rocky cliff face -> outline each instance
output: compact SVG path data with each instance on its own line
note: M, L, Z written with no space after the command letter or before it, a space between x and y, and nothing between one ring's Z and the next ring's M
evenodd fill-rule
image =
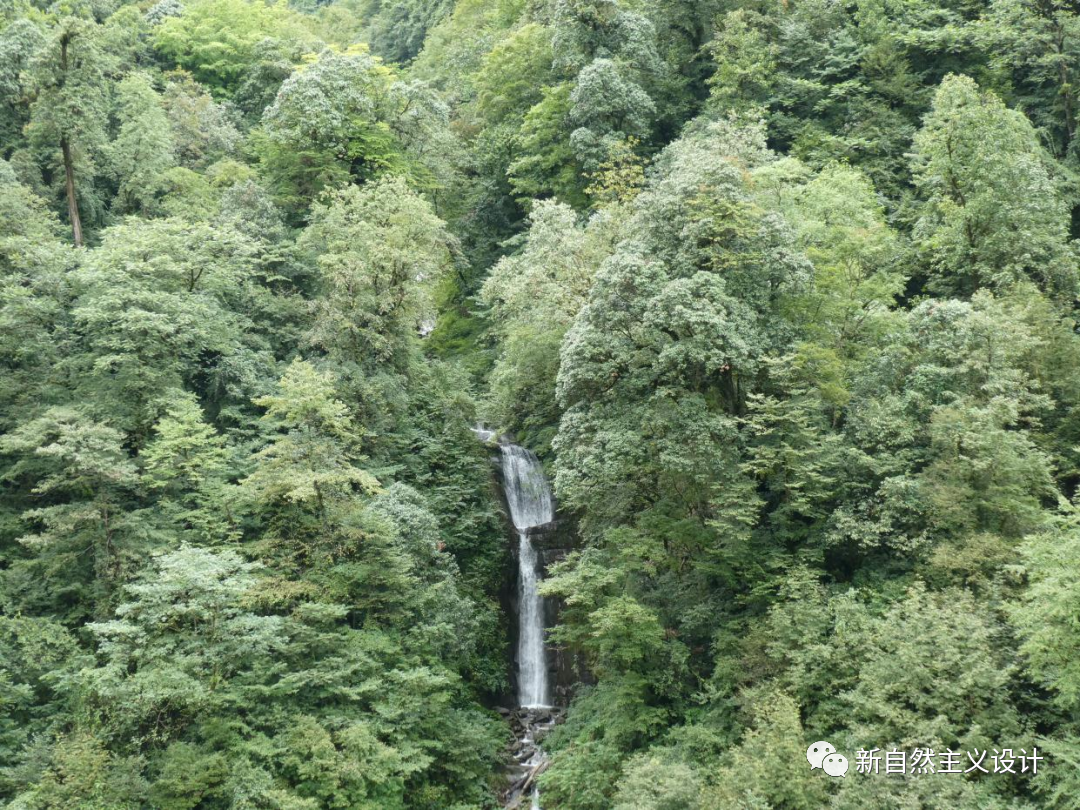
M579 541L576 523L567 516L561 516L557 515L556 521L544 527L539 527L530 534L537 549L545 577L551 565L561 560L571 551L578 547ZM548 643L547 654L555 705L564 706L569 702L573 689L577 684L589 682L590 678L584 662L577 656L558 646ZM545 628L556 626L563 601L548 597L545 601Z

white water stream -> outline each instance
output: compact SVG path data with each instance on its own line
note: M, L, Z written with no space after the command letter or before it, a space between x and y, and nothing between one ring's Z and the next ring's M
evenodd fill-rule
M524 724L524 735L521 739L522 754L518 760L528 779L525 783L531 810L540 810L539 791L530 781L546 762L546 756L537 744L536 735L549 730L553 722L551 713L542 711L551 708L551 690L545 650L544 603L538 591L541 567L529 530L552 522L555 517L551 490L538 458L533 452L514 444L500 442L504 490L512 522L518 535L518 641L516 659L517 666L518 702ZM482 441L490 442L497 438L493 432L477 427L474 431ZM513 792L510 806L519 807L525 796Z
M519 705L523 708L541 708L550 706L550 690L544 643L544 621L543 598L538 594L539 565L536 551L527 530L550 523L555 519L551 491L539 461L534 453L517 445L503 443L501 447L505 492L513 523L519 536L519 631L517 656Z

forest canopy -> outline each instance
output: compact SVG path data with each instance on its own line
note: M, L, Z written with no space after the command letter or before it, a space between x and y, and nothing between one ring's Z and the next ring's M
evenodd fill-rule
M537 452L574 547L547 570L540 592L559 611L547 643L581 666L537 777L544 810L1032 809L1080 807L1080 332L1080 9L1065 0L703 0L8 0L0 6L0 805L15 810L490 810L500 806L512 735L504 707L513 682L513 541L479 422ZM856 772L855 751L1041 752L1039 769L903 775ZM843 780L807 767L806 746L824 740L852 761Z

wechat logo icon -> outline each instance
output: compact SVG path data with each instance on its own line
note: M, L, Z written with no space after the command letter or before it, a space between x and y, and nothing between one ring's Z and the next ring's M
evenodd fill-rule
M822 768L829 776L836 777L844 777L848 769L848 762L845 756L833 753L825 757L822 761Z
M810 745L805 753L812 770L820 768L831 777L844 777L848 769L848 761L846 757L836 753L835 747L827 741L818 741Z
M826 741L820 741L812 744L807 748L806 757L812 770L822 768L822 764L825 757L835 753L836 749L833 745Z

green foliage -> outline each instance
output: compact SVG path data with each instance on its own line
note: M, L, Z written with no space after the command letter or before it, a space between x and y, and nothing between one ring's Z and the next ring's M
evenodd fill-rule
M407 0L403 2L388 4L375 4L378 10L370 25L370 40L377 51L391 61L405 61L417 55L422 48L427 31L452 11L454 3L449 0Z
M177 158L180 164L189 168L201 168L213 162L215 158L234 153L241 137L234 124L230 119L226 108L216 103L204 87L195 81L190 74L178 71L168 74L169 80L166 84L162 99L169 121Z
M1018 601L1011 606L1010 615L1022 640L1020 648L1034 677L1053 691L1054 699L1070 710L1080 699L1080 674L1077 670L1077 657L1073 649L1075 638L1072 628L1072 616L1068 609L1077 586L1075 518L1070 511L1069 517L1053 529L1032 538L1021 547L1021 559L1031 584Z
M253 308L249 303L258 259L258 244L231 227L190 223L178 218L154 220L131 219L104 232L102 246L90 256L80 276L80 294L71 313L77 328L84 337L86 351L67 358L83 389L124 428L135 432L139 443L160 412L160 398L169 389L178 388L207 373L218 378L227 389L228 362L257 357L262 347L243 334Z
M127 600L117 607L115 619L89 625L99 642L105 664L88 674L85 683L114 731L134 735L135 739L167 739L195 716L211 708L228 693L223 687L283 642L281 617L253 615L242 608L241 599L255 584L256 565L244 562L234 551L218 553L186 546L161 558L142 579L124 587Z
M94 151L102 146L105 136L107 87L105 83L106 55L101 51L100 28L95 22L72 16L61 19L29 67L32 84L30 89L34 99L30 109L29 137L34 141L57 148L61 139L68 139L77 150L91 173Z
M1075 254L1069 241L1067 209L1043 160L1035 130L1022 114L1008 109L992 94L983 94L969 77L949 76L935 95L933 109L916 137L913 170L917 187L928 202L914 230L915 243L925 257L937 287L965 295L981 287L1001 288L1029 275L1052 294L1071 296L1076 290Z
M94 421L73 408L54 407L0 439L0 451L14 459L5 472L5 479L22 485L41 504L22 513L24 532L17 540L29 553L5 572L9 599L32 610L50 609L66 620L74 620L105 609L112 590L137 565L144 531L141 516L126 509L138 481L137 469L122 446L123 435L118 430Z
M68 214L76 247L83 241L80 207L92 207L91 183L98 172L96 162L104 146L108 89L104 78L110 64L103 47L101 26L94 21L66 15L58 21L45 44L35 55L29 70L31 103L26 131L31 144L40 149L48 150L50 167L63 174Z
M519 198L540 197L553 197L570 204L583 203L583 191L580 180L580 172L566 134L567 120L571 107L569 84L543 88L544 97L525 114L517 139L521 154L509 167L508 172L511 186Z
M12 20L0 30L0 63L3 67L0 71L0 136L5 144L5 149L18 142L28 118L27 111L21 102L26 92L26 86L29 75L25 72L33 56L41 47L44 41L44 35L39 24L29 19Z
M193 532L200 540L211 543L234 538L236 527L231 503L234 499L229 486L230 456L224 438L205 422L203 412L191 394L178 390L154 428L154 437L140 456L144 471L144 485L160 493L158 504L170 524L179 530Z
M920 0L774 3L613 0L165 0L141 3L8 3L0 13L0 804L25 810L244 810L489 810L499 804L510 729L490 709L510 684L514 559L486 448L469 429L481 419L538 451L554 475L565 557L544 548L549 644L560 647L560 673L588 670L543 748L552 757L538 784L548 809L1073 808L1080 802L1074 498L1080 481L1080 343L1075 322L1078 11L1066 2ZM1040 748L1040 775L822 778L805 767L805 746L823 738L853 758L858 747Z
M191 72L194 77L216 95L227 98L236 95L244 81L250 78L257 57L265 39L294 39L306 45L313 44L303 25L303 21L283 3L267 3L250 0L197 0L184 4L182 14L167 17L154 29L153 38L155 49L174 64Z
M838 436L829 432L825 427L823 402L790 376L781 358L771 370L771 379L786 391L783 401L765 394L751 393L747 397L744 433L748 441L747 460L743 465L743 473L759 482L759 492L767 510L771 532L790 541L826 516L822 505L828 503L836 487L841 461Z
M65 807L74 810L135 810L142 805L146 791L145 781L140 777L138 760L131 757L120 757L110 754L103 740L89 733L78 733L61 739L52 749L47 768L34 788L16 797L15 806L38 810L60 810Z
M168 120L158 97L145 74L133 73L122 81L117 87L120 127L117 137L110 146L109 161L112 173L119 184L114 206L122 213L141 212L153 213L165 172L175 164L174 146Z
M509 117L517 117L540 101L540 89L550 76L552 58L550 32L539 24L531 23L524 26L500 42L485 56L481 67L474 79L477 96L476 104L479 113L493 125Z
M805 767L806 749L802 743L808 737L799 719L797 704L783 693L761 695L755 702L753 719L739 744L720 759L720 772L713 777L714 786L704 791L702 806L724 806L742 808L771 807L807 808L821 807L826 797L826 785Z
M57 681L85 662L75 638L57 622L48 619L4 617L0 622L0 647L4 662L0 667L0 772L0 787L7 795L19 781L18 763L28 742L48 732L67 708L56 685Z
M254 456L255 470L241 484L249 500L263 508L295 508L314 513L325 535L319 541L328 544L334 542L328 531L335 508L350 500L354 491L372 493L378 490L378 482L372 475L356 467L353 462L359 460L357 431L349 418L346 405L334 397L334 382L330 375L320 373L309 363L295 359L279 382L279 392L255 400L256 404L266 408L265 418L275 430L273 441Z
M588 171L596 170L611 155L615 145L631 138L641 138L648 133L655 106L645 91L627 76L619 64L609 59L598 58L581 70L571 94L568 122L574 129L569 138L579 164Z
M492 308L490 316L503 342L504 350L491 374L491 385L496 398L496 418L531 435L531 429L555 423L559 414L554 395L559 349L566 331L585 302L596 271L611 248L616 217L599 215L581 228L573 211L564 204L547 201L536 205L530 215L530 230L520 251L496 263L481 290L480 298Z
M904 746L930 745L940 749L948 747L964 749L993 747L993 740L1016 735L1019 730L1014 713L1003 699L1012 673L993 653L992 638L1001 632L992 619L984 616L970 595L947 591L931 595L918 585L876 622L864 642L863 661L855 688L844 697L852 711L850 726L859 743L886 739ZM958 682L947 674L962 668L965 677Z
M757 173L762 203L777 205L795 229L800 246L814 266L813 282L793 301L793 314L808 339L799 346L796 364L812 374L823 397L840 407L848 402L850 381L841 375L854 369L851 360L861 360L885 346L900 324L893 306L903 292L906 283L904 242L888 224L871 182L859 171L833 163L813 175L799 162L786 158Z
M407 165L400 143L390 125L396 111L392 90L393 74L364 49L354 49L341 54L326 49L314 62L300 67L286 80L271 106L264 111L263 120L267 141L259 143L260 155L279 195L292 207L298 207L325 188L339 185L351 177L370 179L388 171L402 171Z
M313 213L313 221L301 244L317 257L319 281L322 292L309 340L336 358L362 366L377 363L400 369L406 361L411 337L416 334L422 322L431 318L431 290L447 272L451 261L452 239L425 199L409 189L403 180L397 177L359 189L352 185L334 195Z
M994 4L980 31L991 51L994 68L1011 76L1016 99L1038 129L1050 136L1050 148L1059 158L1070 151L1075 133L1077 101L1071 78L1080 45L1078 19L1075 10L1062 3L1001 2Z
M725 113L731 110L748 111L756 104L764 104L769 97L770 84L774 79L776 68L769 44L762 30L763 19L749 9L739 9L725 14L710 47L717 68L708 81L711 89L710 105Z
M639 197L627 237L599 272L587 304L565 338L558 383L559 402L566 410L555 446L560 455L556 481L559 494L573 506L602 505L605 521L625 516L646 503L673 496L698 509L711 501L714 482L723 478L724 459L710 450L713 441L734 435L734 417L744 410L749 382L759 373L761 354L785 343L789 332L778 308L783 293L794 290L806 276L806 261L785 246L791 237L779 222L765 216L745 191L743 161L766 159L759 133L717 126L705 136L678 143L664 159L659 180ZM719 159L735 144L742 142L732 159Z
M549 737L553 764L539 781L545 800L593 810L609 806L619 775L621 761L634 749L656 736L671 719L667 712L651 704L648 678L628 675L608 679L595 687L583 691L575 701L568 721Z

